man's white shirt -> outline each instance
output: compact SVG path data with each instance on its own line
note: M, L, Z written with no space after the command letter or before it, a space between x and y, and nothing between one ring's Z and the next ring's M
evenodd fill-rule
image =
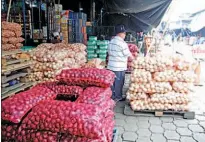
M110 70L115 71L123 71L127 70L127 65L128 57L132 55L129 49L127 44L121 37L117 36L116 36L110 41L108 48L108 67L106 67Z

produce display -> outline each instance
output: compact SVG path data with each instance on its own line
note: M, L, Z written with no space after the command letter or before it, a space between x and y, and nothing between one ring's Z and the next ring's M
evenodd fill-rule
M97 58L95 58L90 60L83 66L81 67L84 68L97 68L101 69L105 68L105 61L104 63L101 59Z
M129 49L133 56L134 57L136 58L138 54L139 51L137 46L134 44L128 44ZM128 59L128 62L127 71L132 71L132 61L129 57Z
M82 44L78 43L72 44L59 43L55 44L47 43L43 43L36 47L31 53L32 58L34 61L34 65L30 68L34 71L29 76L30 81L54 81L55 76L64 68L79 68L85 64L87 60L86 59L86 54L85 49L86 51L86 46Z
M2 22L2 47L3 51L8 51L16 49L20 49L23 45L22 42L25 40L20 36L22 35L21 26L20 24L7 22L3 21L5 22Z
M57 80L64 82L68 85L76 85L85 87L90 86L95 86L107 88L107 87L111 86L111 85L114 81L115 75L114 73L108 70L92 68L84 68L82 69L66 69L62 70L60 74L57 75Z
M2 119L5 120L15 123L19 123L29 110L33 107L38 103L43 100L51 100L55 98L57 94L45 87L35 86L37 87L34 87L30 90L23 92L22 92L7 99L2 102L2 109L1 111L2 115Z
M195 76L191 67L193 63L186 62L183 58L175 57L166 57L159 55L161 56L145 57L139 57L135 60L133 62L132 66L134 70L131 74L131 82L129 88L127 92L127 98L130 102L132 110L168 110L185 111L189 111L189 104L191 100L190 97L190 90L193 83L195 79Z
M114 79L110 71L99 69L91 69L93 74L97 75L102 78L96 78L101 81L103 88L91 85L86 88L82 88L78 86L69 86L61 81L51 82L46 82L38 84L36 86L29 90L15 95L2 101L2 122L2 140L7 141L16 141L23 142L28 141L63 142L74 142L78 141L89 142L111 142L112 140L114 125L114 114L113 109L116 103L111 98L112 92L110 87L113 83ZM68 97L68 99L59 100L58 95L64 95ZM74 74L78 74L81 69L75 69L77 70L72 70ZM92 76L87 76L87 80L93 81ZM76 96L75 100L70 99L69 96ZM81 72L82 76L86 76L87 72ZM110 77L108 82L102 79L107 79L106 76Z

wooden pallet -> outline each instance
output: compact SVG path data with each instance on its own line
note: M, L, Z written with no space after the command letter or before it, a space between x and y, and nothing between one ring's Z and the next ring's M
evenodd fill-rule
M130 116L145 116L149 117L153 116L160 117L181 117L185 119L194 119L195 117L195 112L177 111L171 111L173 110L167 111L163 111L159 110L158 112L158 110L154 111L148 110L137 111L133 111L129 105L127 104L126 103L124 110L124 114Z
M31 66L33 62L31 61L26 61L28 62L24 62L19 64L15 64L7 66L7 68L6 69L2 69L2 74L7 75L11 73L13 71L15 71L23 69L30 67L30 64Z
M1 57L9 56L12 55L20 53L22 53L22 50L17 49L19 50L6 51L2 51L2 56Z
M17 93L25 90L28 89L33 86L33 83L25 83L27 84L23 83L18 83L20 84L17 84L13 86L12 85L10 89L8 86L7 90L2 90L3 92L1 94L1 99L6 99L4 98L10 97L16 94Z
M9 81L22 77L26 76L28 73L21 72L19 73L8 76L4 75L5 76L1 76L1 78L2 82L0 83L4 84L8 82Z

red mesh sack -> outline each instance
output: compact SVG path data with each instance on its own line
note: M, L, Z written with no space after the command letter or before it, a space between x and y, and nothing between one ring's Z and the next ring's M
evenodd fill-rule
M93 105L87 104L69 102L52 100L53 101L44 101L35 106L25 119L23 120L22 125L23 128L32 129L44 130L63 133L68 133L72 135L90 138L91 139L97 139L102 137L103 135L103 124L102 124L104 117L103 110L99 107Z
M7 44L8 42L8 38L2 37L2 44Z
M16 34L12 31L8 30L2 30L2 37L8 38L16 36L14 35Z
M82 88L78 86L74 86L62 85L58 85L58 83L56 82L47 82L39 84L39 85L45 86L52 90L53 91L58 94L73 95L77 96L82 95L83 91L83 88Z
M2 141L6 142L15 141L16 139L16 135L18 132L18 128L17 130L18 126L19 125L13 124L14 125L8 124L2 124L1 127L1 133Z
M45 87L36 86L31 89L27 91L19 93L3 101L2 102L2 109L1 111L2 115L2 119L5 120L15 123L19 123L29 110L38 103L43 100L51 100L55 98L56 98L56 94L52 91L49 89Z
M79 96L77 100L76 101L80 103L86 103L98 105L98 104L103 102L106 101L111 98L112 94L112 92L110 88L105 88L93 87L89 87L85 89L83 93L83 95Z
M57 80L59 80L65 82L69 85L74 85L86 87L89 86L94 86L106 88L111 86L113 83L115 78L115 74L111 71L103 69L89 68L84 68L82 69L66 69L61 71L61 73L56 76Z
M24 41L24 39L20 37L16 38L17 37L10 37L8 41L8 43L12 44L16 45L14 44L20 43Z
M16 138L18 142L58 142L58 140L59 138L57 133L47 132L49 131L44 131L28 130L19 130L18 134Z
M2 49L5 51L16 49L16 47L14 45L10 44L2 44Z
M62 136L59 142L107 142L107 141L99 139L91 139L84 137L80 137L69 135L62 135Z

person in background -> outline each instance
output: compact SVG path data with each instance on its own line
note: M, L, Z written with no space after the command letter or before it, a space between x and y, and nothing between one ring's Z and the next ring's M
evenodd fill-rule
M129 57L133 60L134 58L131 53L126 42L124 40L126 35L126 31L124 25L117 25L115 28L116 36L113 38L111 40L108 47L108 64L107 69L108 69L114 72L116 76L112 89L113 94L112 95L112 99L116 101L117 102L123 100L122 93L124 91L122 91L124 83L125 75L125 71L127 70L127 66L128 58Z
M139 50L142 55L143 52L143 47L144 37L143 32L139 32L141 33L137 33L138 45Z
M59 33L57 32L55 32L51 35L53 36L53 40L51 40L51 43L55 44L56 43L60 43L61 42Z

